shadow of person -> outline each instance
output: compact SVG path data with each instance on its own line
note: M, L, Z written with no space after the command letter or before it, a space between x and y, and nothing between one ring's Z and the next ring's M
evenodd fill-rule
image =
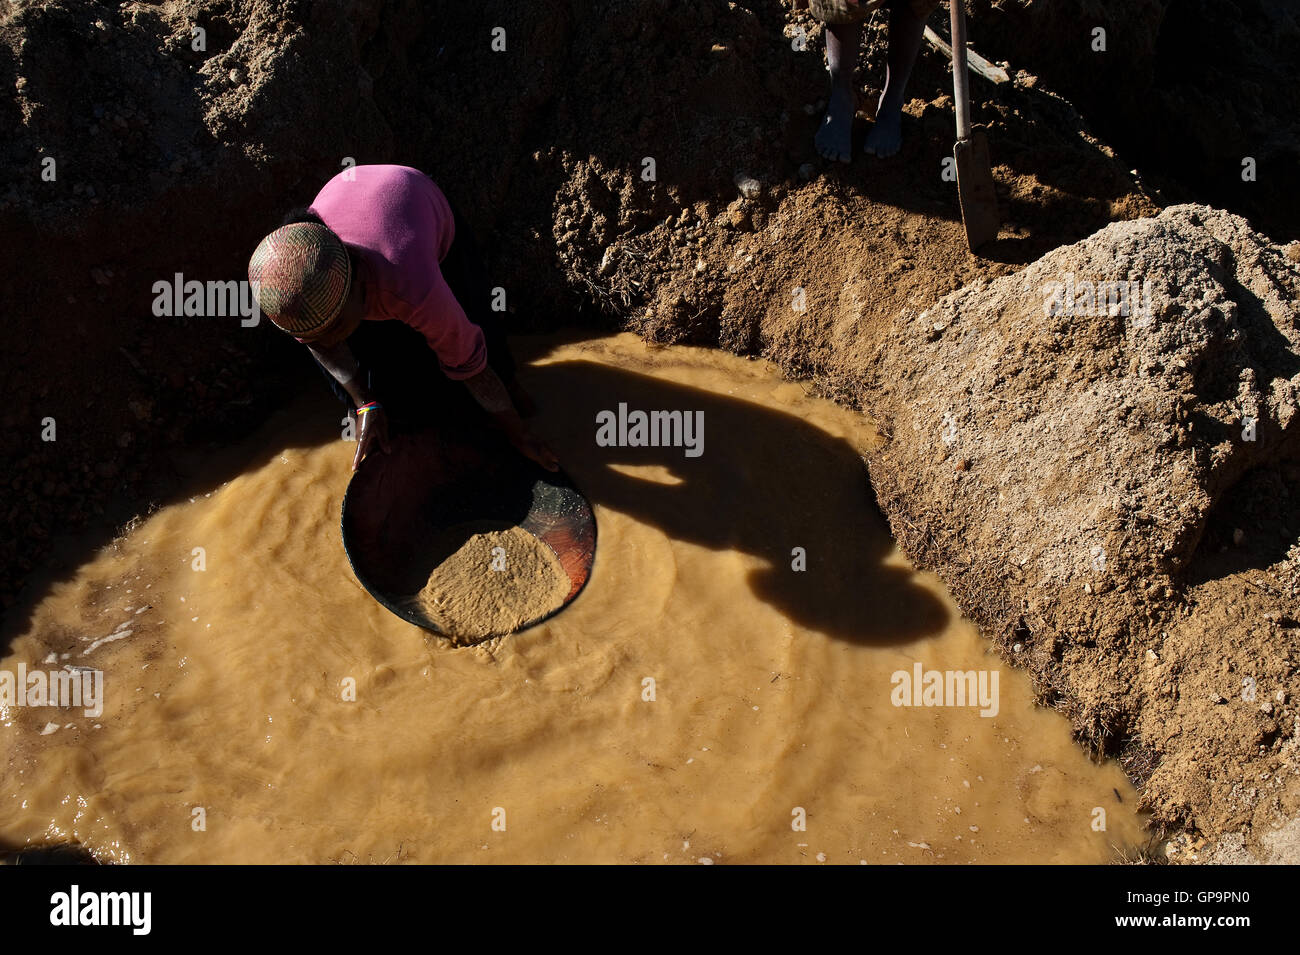
M871 645L901 644L940 631L950 619L944 603L918 584L911 568L886 560L894 549L885 521L875 505L866 468L857 448L793 415L758 404L593 361L569 360L528 367L520 375L542 406L535 429L554 446L566 469L590 500L657 528L670 537L718 550L737 550L767 562L747 575L754 595L802 626L846 641ZM698 457L686 456L686 447L600 447L596 442L598 413L617 412L621 403L629 410L664 410L703 415L703 440ZM805 556L806 569L796 569L800 549Z

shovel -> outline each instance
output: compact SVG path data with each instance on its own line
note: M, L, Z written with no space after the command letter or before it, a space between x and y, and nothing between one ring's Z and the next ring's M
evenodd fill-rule
M963 0L950 0L954 91L957 125L957 139L953 151L958 181L960 205L969 249L973 251L986 242L996 238L1000 225L1000 221L986 138L982 128L972 127L970 120L969 77L967 61L965 18Z

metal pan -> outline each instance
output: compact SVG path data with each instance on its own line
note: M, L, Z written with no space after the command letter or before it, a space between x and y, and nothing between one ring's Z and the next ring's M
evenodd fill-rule
M591 506L565 473L547 471L521 455L496 433L429 430L392 436L390 453L371 453L351 479L343 500L341 526L344 548L356 578L377 601L401 619L441 636L451 637L425 615L413 598L434 568L473 533L519 525L554 551L570 582L570 590L562 606L517 628L525 629L553 616L575 599L590 577L595 555L596 525ZM432 551L429 541L439 541Z

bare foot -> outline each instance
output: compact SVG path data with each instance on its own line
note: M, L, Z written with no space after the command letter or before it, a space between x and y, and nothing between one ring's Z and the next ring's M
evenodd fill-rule
M830 100L820 128L815 138L816 151L824 158L833 161L850 162L852 157L851 142L852 123L855 111L855 97L852 91L837 86L832 88Z
M864 151L868 154L883 158L891 157L900 151L902 142L901 133L901 110L879 112L876 119L865 140Z

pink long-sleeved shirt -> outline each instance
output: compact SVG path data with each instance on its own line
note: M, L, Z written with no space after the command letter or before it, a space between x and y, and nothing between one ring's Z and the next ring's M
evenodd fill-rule
M339 173L322 188L310 207L344 242L354 248L360 260L360 279L368 284L365 320L399 320L422 332L448 378L463 380L481 372L487 365L486 343L481 329L469 320L438 268L455 238L454 218L444 194L428 176L410 167L391 165L359 165Z

